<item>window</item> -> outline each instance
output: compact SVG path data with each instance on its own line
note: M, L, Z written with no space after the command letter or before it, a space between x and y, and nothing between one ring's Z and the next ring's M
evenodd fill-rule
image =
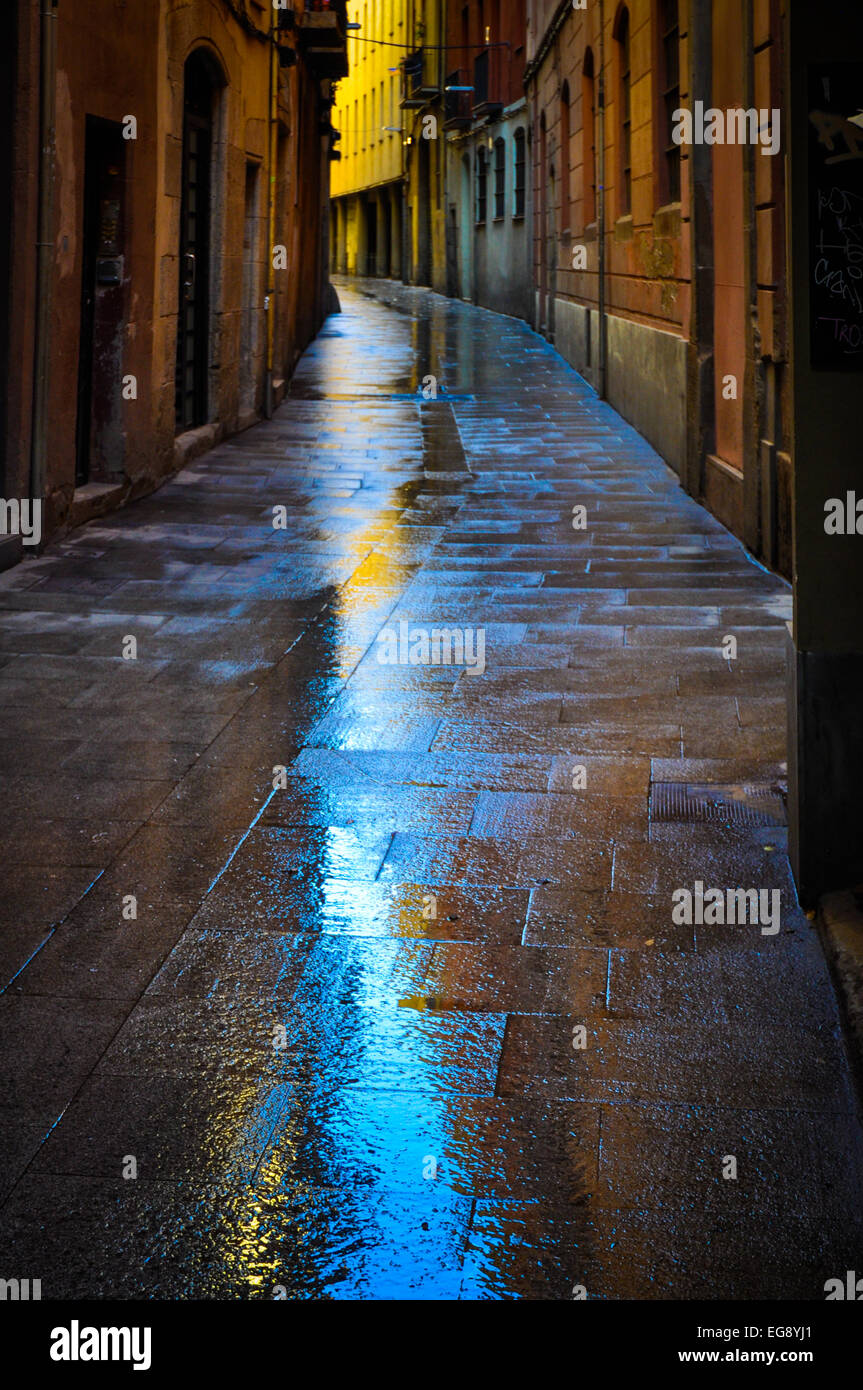
M515 131L514 142L514 217L523 218L525 214L525 131L520 128Z
M505 214L505 179L506 157L504 140L499 138L495 141L494 150L494 219L502 219Z
M583 174L583 223L585 227L595 222L597 217L596 198L596 149L595 145L596 115L596 91L592 50L588 48L585 53L582 76L582 152Z
M487 201L487 166L486 151L484 147L480 147L477 152L476 167L476 224L482 224L486 223Z
M658 183L658 200L660 204L678 202L680 198L680 146L673 141L674 113L680 106L679 61L679 28L677 0L658 0L658 57L657 70L658 108L656 114L659 135L657 155Z
M570 93L568 82L564 82L561 90L560 101L560 171L561 227L565 230L570 227Z
M631 154L631 86L630 23L628 10L624 5L619 13L615 32L618 72L618 170L620 182L618 198L618 216L624 216L631 212L632 177Z

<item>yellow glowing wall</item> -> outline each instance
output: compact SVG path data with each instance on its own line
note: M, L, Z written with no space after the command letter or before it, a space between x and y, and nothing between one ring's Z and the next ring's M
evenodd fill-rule
M339 82L332 122L341 133L341 159L332 165L331 196L336 198L401 178L402 172L401 64L407 48L386 46L381 40L394 45L410 44L409 0L356 0L348 5L348 19L361 25L360 31L349 33L348 46L349 76Z
M355 0L348 8L348 19L361 27L350 33L348 48L349 74L338 86L333 121L341 135L340 158L332 167L331 195L334 200L332 268L358 274L395 274L410 282L445 288L445 235L443 205L444 144L442 90L446 67L441 51L445 33L445 0ZM402 71L405 60L421 50L423 54L420 77L406 89Z

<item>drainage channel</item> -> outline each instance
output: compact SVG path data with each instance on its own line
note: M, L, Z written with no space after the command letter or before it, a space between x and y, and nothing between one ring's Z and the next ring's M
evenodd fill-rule
M432 401L423 401L420 413L424 467L429 471L464 472L471 471L466 457L457 423L449 399L471 400L472 396Z

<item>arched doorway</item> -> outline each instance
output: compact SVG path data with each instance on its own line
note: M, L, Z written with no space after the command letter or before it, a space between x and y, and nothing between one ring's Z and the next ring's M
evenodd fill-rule
M205 423L209 417L208 384L210 298L211 206L214 113L221 76L213 59L205 50L198 49L187 59L184 70L184 99L180 234L180 287L176 373L176 428L179 433Z

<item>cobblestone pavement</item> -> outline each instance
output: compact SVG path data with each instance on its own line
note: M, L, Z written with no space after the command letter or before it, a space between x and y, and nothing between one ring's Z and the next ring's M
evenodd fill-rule
M4 828L1 1274L42 1279L43 1297L102 1297L380 1297L569 1299L578 1285L592 1298L823 1297L824 1280L861 1267L861 1131L834 998L813 927L796 905L785 853L783 640L790 593L684 492L655 453L523 324L381 281L342 289L343 305L300 364L290 401L269 421L213 450L148 499L92 525L0 578L0 638ZM780 890L781 925L684 922L678 888ZM434 629L448 629L455 664L432 664ZM439 381L436 401L416 394L429 374Z

